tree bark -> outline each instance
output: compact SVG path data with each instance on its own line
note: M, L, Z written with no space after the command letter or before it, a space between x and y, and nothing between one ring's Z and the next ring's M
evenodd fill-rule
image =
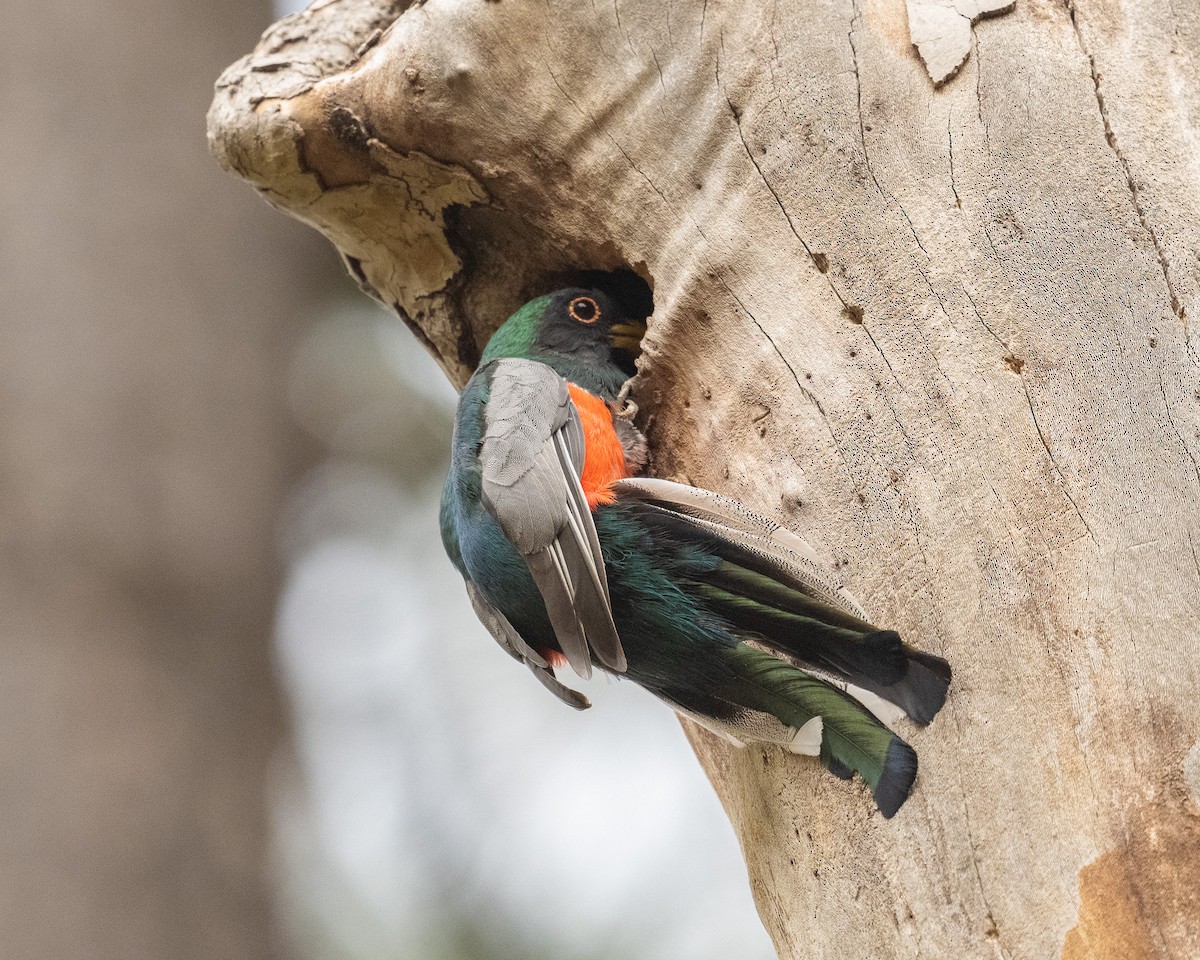
M282 731L270 660L275 579L274 515L302 459L282 404L288 338L317 260L316 244L255 208L210 163L196 119L211 96L212 75L269 19L269 4L122 1L99 8L25 2L6 12L0 42L5 110L0 115L0 288L3 292L0 541L0 683L0 954L24 960L262 960L275 954L269 919L267 772Z
M938 88L912 45L904 0L501 3L343 0L280 23L222 79L209 121L217 158L335 242L364 287L401 314L458 384L468 375L488 334L521 302L582 269L632 268L653 285L655 309L635 392L653 448L652 472L730 493L784 520L815 544L876 618L954 665L950 703L929 729L906 732L922 756L916 792L892 822L875 815L865 794L778 750L734 749L693 728L688 732L741 838L761 915L784 958L1182 958L1200 955L1200 548L1200 363L1193 321L1200 313L1200 6L1192 0L1021 0L1010 14L974 22L967 61Z

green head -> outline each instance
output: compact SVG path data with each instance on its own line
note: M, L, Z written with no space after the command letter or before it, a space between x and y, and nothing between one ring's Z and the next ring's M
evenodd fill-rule
M567 379L599 395L612 398L635 371L634 362L640 352L640 341L646 330L644 321L628 319L615 300L598 290L571 288L540 297L524 305L497 330L486 347L481 362L507 357L524 357L545 363Z

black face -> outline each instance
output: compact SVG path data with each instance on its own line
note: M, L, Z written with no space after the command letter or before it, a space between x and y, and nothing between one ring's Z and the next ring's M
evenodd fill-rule
M615 364L630 376L635 372L634 361L640 350L639 343L646 326L640 321L629 321L614 300L599 290L573 288L555 292L544 315L536 345L543 350L576 358L582 362Z

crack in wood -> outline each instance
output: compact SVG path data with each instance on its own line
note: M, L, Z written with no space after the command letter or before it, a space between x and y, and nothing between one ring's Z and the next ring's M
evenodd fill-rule
M874 170L865 139L866 126L862 106L862 86L857 47L854 40L855 22L861 22L861 13L858 6L858 0L852 0L852 15L847 35L852 55L853 70L856 83L857 109L860 138L864 162L873 183L882 197L897 208L919 249L929 258L929 254L904 207L890 191L883 187Z
M961 210L963 206L961 198L958 193L956 183L954 165L954 149L952 127L952 116L948 113L947 120L949 161L950 184L957 208Z
M741 113L733 103L720 79L720 61L718 57L716 68L716 81L719 89L725 97L730 112L733 117L740 141L747 157L755 169L761 181L771 195L788 225L790 231L803 248L810 261L827 280L829 287L844 309L853 315L856 309L861 317L861 307L850 303L839 290L825 270L821 269L817 254L814 254L810 246L797 229L780 196L767 177L746 140L741 122ZM893 375L894 371L890 361L865 323L861 319L856 322L862 327L873 347ZM861 124L861 110L860 112L860 126ZM875 185L879 187L878 180Z
M1187 443L1174 419L1166 393L1164 380L1160 369L1158 380L1164 408L1169 422L1180 443L1191 462L1198 485L1200 485L1200 462Z
M1009 955L1001 942L999 928L985 890L980 869L980 859L971 824L968 796L961 779L962 769L960 764L957 768L959 775L958 785L962 806L963 822L967 837L967 846L970 854L976 886L985 911L985 915L989 925L985 935L993 941L1002 960L1008 960ZM964 742L962 723L958 714L956 698L952 695L947 698L947 710L954 723L959 743Z
M1160 237L1150 221L1139 186L1127 157L1121 151L1116 133L1112 125L1102 87L1101 76L1097 69L1095 57L1088 48L1080 25L1077 20L1074 0L1065 0L1065 7L1080 50L1087 60L1106 139L1122 170L1139 222L1149 236L1165 281L1170 306L1177 318L1186 324L1186 313L1181 299L1171 278L1167 256Z
M1059 465L1047 440L1038 418L1025 380L1022 375L1021 380L1022 388L1036 432L1048 456L1050 462L1056 474L1059 478L1064 495L1069 500L1079 519L1086 529L1093 542L1098 546L1098 541L1090 525L1083 514L1070 490L1065 477Z

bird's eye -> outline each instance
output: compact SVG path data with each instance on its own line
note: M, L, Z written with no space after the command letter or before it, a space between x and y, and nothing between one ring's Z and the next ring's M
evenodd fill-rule
M601 312L599 307L595 300L589 297L577 297L570 302L568 309L572 318L582 323L591 324L595 322L600 318Z

